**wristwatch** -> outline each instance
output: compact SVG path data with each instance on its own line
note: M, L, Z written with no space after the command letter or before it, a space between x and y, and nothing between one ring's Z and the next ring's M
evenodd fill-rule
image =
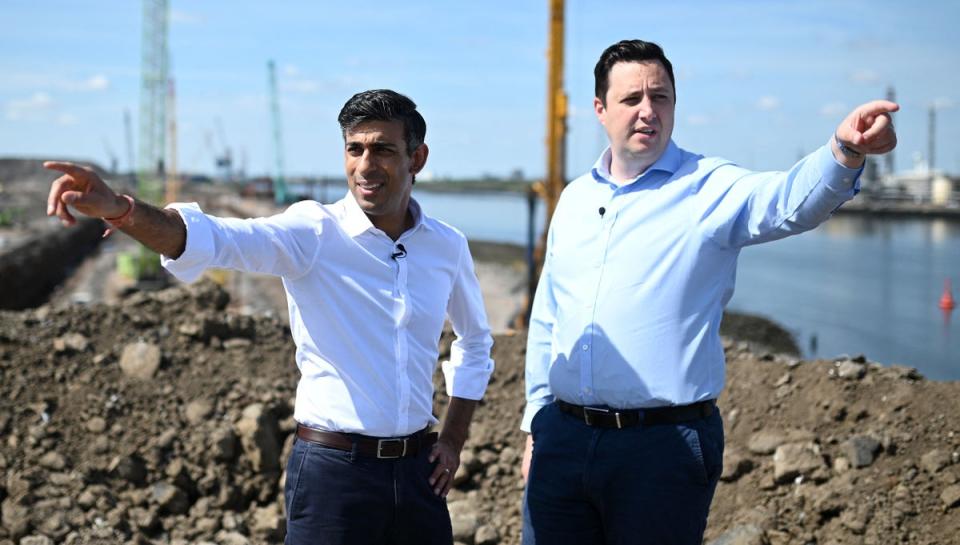
M843 155L849 158L854 159L862 158L864 154L846 145L841 141L839 139L836 133L834 135L834 139L838 148Z

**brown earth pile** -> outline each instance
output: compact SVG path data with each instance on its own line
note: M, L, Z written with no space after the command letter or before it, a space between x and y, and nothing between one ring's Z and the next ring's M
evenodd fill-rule
M119 305L49 307L19 312L0 312L0 491L0 545L60 543L281 543L283 534L282 473L294 425L291 414L297 376L289 333L282 321L266 316L246 316L224 310L229 296L213 284L205 283L148 294L134 294ZM960 521L960 383L929 383L912 370L853 360L807 362L787 356L753 353L747 345L727 340L728 388L720 401L728 433L724 475L714 502L706 541L715 544L811 544L956 543ZM465 544L519 543L521 433L517 427L523 404L523 335L497 336L494 356L498 364L488 394L478 411L449 503L458 541ZM438 412L445 401L437 394Z

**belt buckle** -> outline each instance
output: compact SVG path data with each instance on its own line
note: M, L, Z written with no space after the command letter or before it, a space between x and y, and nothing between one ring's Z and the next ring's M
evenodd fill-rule
M612 414L615 419L617 430L622 428L619 412L601 408L584 406L583 409L584 421L588 426L592 426L595 424L591 422L591 413L602 414Z
M377 443L377 459L396 459L405 456L407 451L407 438L400 438L398 439L379 439ZM400 453L396 455L386 455L382 453L385 445L393 444L391 443L398 443L402 445L402 449Z

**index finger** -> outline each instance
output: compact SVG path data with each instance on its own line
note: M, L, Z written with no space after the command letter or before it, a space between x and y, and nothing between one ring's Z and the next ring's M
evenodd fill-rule
M890 113L898 111L900 107L898 104L887 100L875 100L862 105L858 108L860 116L877 116L884 113Z
M90 173L87 170L80 166L70 162L56 161L45 161L42 166L47 169L56 170L74 176L86 175Z

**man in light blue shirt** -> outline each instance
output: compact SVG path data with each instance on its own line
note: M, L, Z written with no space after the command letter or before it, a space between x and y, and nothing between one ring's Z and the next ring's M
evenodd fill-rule
M681 149L671 140L677 93L671 64L657 44L630 39L610 46L597 62L595 111L611 143L589 172L566 186L550 225L545 262L534 301L527 348L526 407L521 428L529 433L525 455L524 544L700 544L722 464L723 427L714 403L724 385L724 355L719 334L722 311L733 293L738 253L744 247L811 230L857 193L865 155L892 151L897 139L888 113L899 108L894 102L874 101L856 108L831 134L827 143L785 172L752 172L721 159L704 157Z

